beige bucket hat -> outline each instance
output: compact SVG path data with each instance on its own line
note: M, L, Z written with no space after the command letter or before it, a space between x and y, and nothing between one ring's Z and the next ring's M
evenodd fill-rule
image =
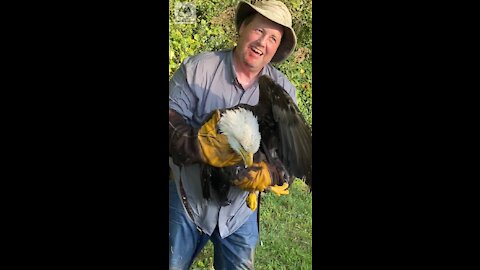
M245 18L255 12L257 12L270 20L283 26L284 26L284 34L281 43L278 48L276 53L270 62L279 63L286 59L293 51L297 42L297 38L292 26L292 18L288 9L284 3L276 0L268 0L264 1L260 1L253 5L242 0L238 5L235 20L237 32Z

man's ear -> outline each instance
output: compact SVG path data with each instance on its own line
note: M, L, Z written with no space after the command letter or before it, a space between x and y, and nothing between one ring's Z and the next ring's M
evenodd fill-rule
M245 24L246 23L242 22L239 29L238 33L238 37L239 35L240 37L245 29Z

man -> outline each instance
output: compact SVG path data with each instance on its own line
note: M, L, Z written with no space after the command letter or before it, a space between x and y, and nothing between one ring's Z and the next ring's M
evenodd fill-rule
M284 75L270 64L283 61L292 53L296 45L296 36L292 28L291 15L287 7L281 1L271 0L258 2L254 5L244 2L240 2L237 9L235 20L238 36L237 46L232 50L203 53L186 59L172 77L169 87L169 150L171 174L169 208L169 236L170 252L169 259L170 269L187 269L210 238L214 245L214 269L254 269L254 252L258 241L257 210L252 211L245 203L248 193L246 189L251 182L252 185L272 183L272 178L281 175L279 167L268 163L263 159L257 160L255 168L262 169L247 171L247 178L244 173L238 176L241 185L231 187L228 194L230 204L222 207L215 199L215 193L209 201L203 198L201 180L202 170L205 165L220 167L235 165L242 161L241 157L231 150L223 134L210 134L209 140L199 139L209 127L215 129L219 115L214 113L216 109L228 108L242 103L254 105L258 103L259 95L258 76L267 75L284 88L296 102L296 89ZM281 190L276 194L289 194L286 190Z

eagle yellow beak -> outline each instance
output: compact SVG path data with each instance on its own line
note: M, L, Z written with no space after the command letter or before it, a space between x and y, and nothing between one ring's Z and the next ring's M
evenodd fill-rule
M240 153L244 162L245 166L245 168L249 167L253 165L253 153L250 153L246 151L242 148L240 149Z

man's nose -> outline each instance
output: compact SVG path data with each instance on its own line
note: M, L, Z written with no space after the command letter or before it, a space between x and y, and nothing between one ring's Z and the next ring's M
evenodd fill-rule
M267 42L267 37L268 36L264 35L262 36L258 39L258 43L263 47L265 47Z

